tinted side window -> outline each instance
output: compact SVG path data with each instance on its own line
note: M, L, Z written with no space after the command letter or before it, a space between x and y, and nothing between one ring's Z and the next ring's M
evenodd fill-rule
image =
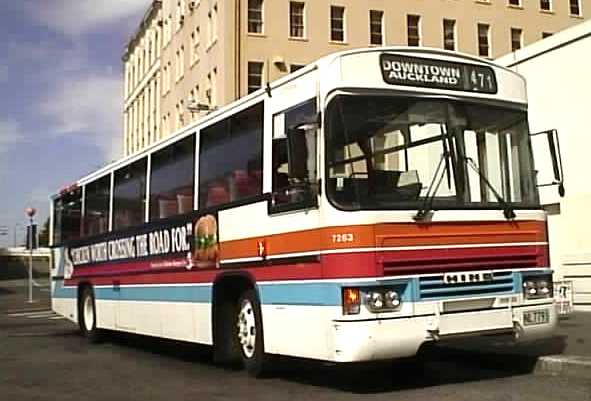
M262 193L262 146L263 124L263 104L260 103L252 107L214 125L203 130L200 137L199 182L199 207L204 208L235 201Z
M61 196L54 201L54 233L53 244L57 245L65 241L76 239L80 238L81 230L81 204L82 192L80 188L77 188Z
M108 175L86 185L85 190L84 236L88 236L103 233L108 231L109 227L110 186L112 176Z
M113 229L119 229L134 225L142 224L144 222L145 212L146 167L146 159L144 158L128 166L121 168L115 172L115 176L113 200Z
M194 161L195 139L194 135L187 138L153 154L151 162L150 195L150 220L169 217L174 215L187 213L193 210L195 159Z

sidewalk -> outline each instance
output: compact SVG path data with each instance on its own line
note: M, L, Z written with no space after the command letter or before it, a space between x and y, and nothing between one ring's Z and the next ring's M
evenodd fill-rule
M437 344L437 352L448 357L469 359L478 364L488 364L507 367L544 374L591 378L591 312L575 312L570 315L560 319L556 333L552 338L526 343L515 343L508 337L483 337L459 339Z

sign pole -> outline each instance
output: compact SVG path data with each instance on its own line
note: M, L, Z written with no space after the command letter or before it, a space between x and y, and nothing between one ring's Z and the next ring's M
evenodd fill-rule
M33 283L33 279L32 275L33 271L33 245L34 247L33 239L34 241L33 234L33 217L36 213L36 209L32 208L27 208L25 211L29 218L28 242L29 248L29 258L28 281L28 303L33 303L32 289Z

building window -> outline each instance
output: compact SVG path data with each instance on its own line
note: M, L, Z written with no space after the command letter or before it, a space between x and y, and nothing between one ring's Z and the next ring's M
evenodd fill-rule
M330 13L331 35L330 37L331 41L344 42L345 38L344 33L344 18L345 8L340 6L330 6Z
M522 47L522 29L516 28L511 28L511 45L512 51L516 51Z
M183 127L184 125L184 102L182 99L176 106L176 122L175 129L177 130Z
M217 2L208 13L208 46L210 46L216 41L217 37Z
M263 75L263 62L248 62L248 92L249 94L257 90L262 87Z
M420 16L412 15L407 15L407 40L409 46L420 46Z
M370 18L370 45L383 45L384 41L383 40L383 11L377 10L370 10L369 14Z
M443 21L443 29L444 41L443 45L444 49L453 51L456 50L455 39L455 20L445 19Z
M580 7L580 0L570 0L570 14L576 16L581 16Z
M553 35L553 33L549 32L542 32L542 39L548 38L549 37Z
M484 57L490 57L489 33L490 28L488 24L478 24L478 48L479 46L478 52L479 56Z
M177 21L177 25L176 27L177 31L183 26L184 22L184 17L185 19L184 12L185 8L184 4L184 0L178 0L177 2L176 15Z
M176 75L175 77L176 81L180 80L184 75L184 46L181 46L179 50L177 50L176 55L176 60L175 66L176 68L175 73L176 71Z
M193 64L199 61L200 55L199 57L200 35L200 28L198 25L193 32L191 34L191 43L192 41L191 50L191 64Z
M544 11L551 11L551 0L540 0L540 9Z
M306 5L302 2L290 1L290 37L299 38L303 38L305 33L304 16L305 11L304 6Z
M170 42L172 34L172 16L173 15L169 14L164 23L165 23L164 31L165 41L165 46Z
M521 5L521 0L508 0L508 4L512 6L520 7Z
M248 0L248 33L263 33L263 0Z
M218 68L214 67L211 72L207 74L207 88L205 92L206 99L208 105L211 110L215 109L216 105L217 75L217 69Z
M304 67L306 65L300 64L291 64L290 67L290 73L296 72L298 70Z

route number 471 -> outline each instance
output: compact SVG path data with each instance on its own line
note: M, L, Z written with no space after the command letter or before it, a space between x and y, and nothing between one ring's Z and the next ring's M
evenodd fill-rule
M332 242L335 243L343 243L352 242L354 241L354 237L353 233L340 233L338 234L332 234Z
M470 79L471 79L471 82L475 88L484 90L489 89L493 87L493 84L491 75L480 72L472 71Z

